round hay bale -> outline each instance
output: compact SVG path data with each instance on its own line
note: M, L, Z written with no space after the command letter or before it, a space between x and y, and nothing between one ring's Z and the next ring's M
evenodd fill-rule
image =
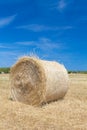
M38 106L39 105L43 103L44 103L55 100L62 98L63 98L66 93L68 89L68 75L66 70L64 66L56 62L46 61L38 59L31 57L26 56L19 59L16 64L12 67L10 71L11 87L11 98L14 100L16 100L27 104L34 105Z

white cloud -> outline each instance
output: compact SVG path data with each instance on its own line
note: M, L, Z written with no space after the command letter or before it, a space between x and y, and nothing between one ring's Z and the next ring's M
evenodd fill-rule
M54 10L55 9L59 11L59 12L63 12L69 5L73 3L73 0L59 0L56 2L51 4L50 9Z
M55 54L59 52L56 52L62 49L64 49L64 46L60 43L47 38L43 37L39 38L39 39L35 41L31 41L19 42L14 43L16 44L20 47L27 48L27 50L25 53L24 51L22 52L26 55L29 55L39 57L42 59L44 58L48 58L51 56L49 55L53 55L51 57L55 55Z
M26 41L24 42L15 42L16 44L23 45L31 45L29 46L34 45L35 45L35 41Z
M47 38L39 38L39 40L35 41L30 41L20 42L16 42L16 44L22 45L30 47L34 46L33 47L41 50L44 51L50 50L50 51L54 49L58 49L61 48L61 44L57 42L53 42L53 41Z
M4 26L8 25L15 19L16 15L12 15L14 16L11 16L0 19L0 28L4 27Z
M2 56L13 56L17 54L15 52L6 50L7 51L1 51L0 54Z
M40 38L38 42L39 42L39 43L38 47L43 50L52 50L57 48L58 50L60 47L60 43L54 42L51 40L47 38Z
M28 24L30 25L25 25L17 27L19 29L25 29L36 32L44 31L51 30L53 28L42 25L36 24Z
M32 41L16 42L10 44L8 44L13 46L9 46L15 48L13 49L7 49L7 47L5 48L6 47L2 44L0 44L1 49L0 50L1 50L0 53L2 64L1 62L2 66L9 66L13 64L19 57L27 55L36 56L37 58L37 56L41 58L42 59L43 59L56 60L59 56L59 54L61 50L66 49L66 46L64 49L64 45L63 44L56 41L54 41L48 38L44 37L40 37L38 40ZM6 60L3 60L4 59Z
M17 47L13 46L13 44L11 43L7 44L9 43L0 43L0 49L12 49Z
M28 24L30 25L25 25L17 27L15 28L20 29L25 29L35 32L48 31L52 31L65 30L72 29L74 27L70 26L64 26L58 27L56 26L52 27L43 25L35 24Z
M66 0L60 0L58 3L58 7L57 7L59 11L61 11L66 8L67 4L65 1Z
M0 44L0 49L5 49L10 48L12 47L1 45Z

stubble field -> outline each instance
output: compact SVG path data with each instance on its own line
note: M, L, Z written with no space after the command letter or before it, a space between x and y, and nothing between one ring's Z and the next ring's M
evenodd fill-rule
M69 74L70 81L69 88L69 89L64 99L53 102L52 102L41 107L35 107L16 102L10 100L10 84L9 75L7 74L0 74L0 130L87 130L87 74Z

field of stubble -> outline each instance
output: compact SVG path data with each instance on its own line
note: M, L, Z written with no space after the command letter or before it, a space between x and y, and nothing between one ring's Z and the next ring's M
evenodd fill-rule
M38 107L36 108L31 106L16 102L11 101L10 98L10 90L9 75L7 74L0 74L0 130L87 130L87 74L71 74L69 75L70 79L70 83L68 92L63 100L59 100L43 106L44 107Z

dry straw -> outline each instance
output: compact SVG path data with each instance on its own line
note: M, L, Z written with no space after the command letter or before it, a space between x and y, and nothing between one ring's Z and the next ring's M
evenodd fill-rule
M27 56L19 59L15 65L11 68L10 76L11 80L11 95L13 100L15 100L28 104L32 105L36 105L37 106L42 104L43 103L55 100L62 98L63 98L66 93L68 89L68 75L66 70L64 66L56 62L47 61L41 60L33 57L29 57Z

